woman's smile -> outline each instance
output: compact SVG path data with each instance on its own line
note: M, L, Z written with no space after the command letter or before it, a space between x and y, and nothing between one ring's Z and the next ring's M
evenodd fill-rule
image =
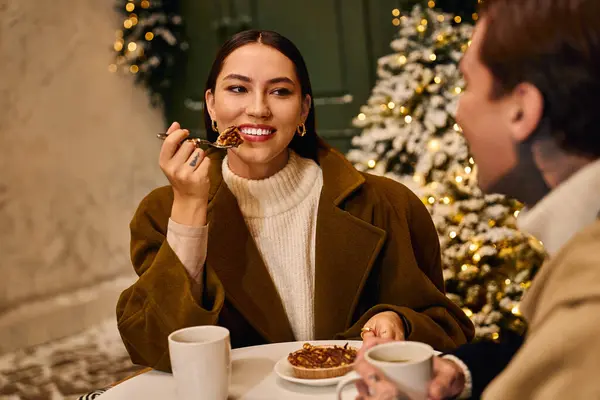
M253 142L264 142L269 140L273 138L277 131L275 127L269 125L257 124L241 124L239 128L241 135L244 141Z

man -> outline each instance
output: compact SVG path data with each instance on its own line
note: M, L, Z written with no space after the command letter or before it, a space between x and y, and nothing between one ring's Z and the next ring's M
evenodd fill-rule
M535 278L521 305L521 311L530 325L525 338L508 337L501 343L482 343L463 346L452 354L434 360L434 374L429 393L429 399L482 397L487 400L522 399L600 399L600 339L600 171L600 0L486 0L469 49L460 63L467 85L459 106L457 117L477 162L481 187L488 192L499 192L523 200L528 207L519 218L519 228L534 235L544 243L550 258ZM404 398L381 372L361 360L356 369L364 379L358 386L363 399L375 400ZM364 348L377 344L381 339L367 338Z

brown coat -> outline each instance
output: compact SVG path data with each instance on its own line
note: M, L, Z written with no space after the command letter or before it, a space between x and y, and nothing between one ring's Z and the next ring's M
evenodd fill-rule
M317 339L359 338L360 329L369 318L381 311L394 310L408 320L411 330L407 339L426 342L443 351L464 343L473 336L472 322L444 294L439 242L433 223L425 207L410 190L392 180L360 173L339 153L321 143L319 159L324 181L317 216L315 290L315 335ZM211 185L208 213L209 235L202 301L194 301L187 272L165 239L173 197L171 187L159 188L148 195L141 203L131 223L131 248L133 265L140 279L122 293L117 306L118 327L133 362L162 370L170 370L167 335L178 329L194 325L219 324L231 330L232 347L237 347L295 340L280 298L246 225L235 198L222 180L221 170L222 152L209 152L213 160L210 173Z
M522 303L521 310L530 324L525 342L506 369L488 386L482 398L489 400L520 399L536 400L547 399L600 399L600 382L598 375L600 368L600 262L600 220L577 235L549 262L542 267Z

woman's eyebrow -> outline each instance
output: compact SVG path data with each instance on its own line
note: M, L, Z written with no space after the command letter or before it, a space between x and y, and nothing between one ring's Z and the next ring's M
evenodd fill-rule
M239 80L250 83L253 82L251 78L243 75L237 74L230 74L223 78L225 80ZM268 80L269 85L270 84L281 83L288 83L292 85L294 85L295 84L293 80L287 77L278 77Z

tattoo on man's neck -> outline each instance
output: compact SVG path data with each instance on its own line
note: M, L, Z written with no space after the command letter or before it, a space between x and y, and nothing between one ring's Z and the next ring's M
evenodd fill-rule
M190 162L190 166L193 167L195 167L198 163L200 156L200 155L201 154L197 153L193 160Z

